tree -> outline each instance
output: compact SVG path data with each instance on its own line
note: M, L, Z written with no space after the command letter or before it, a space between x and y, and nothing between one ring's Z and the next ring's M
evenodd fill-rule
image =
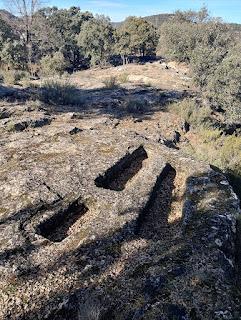
M52 56L55 52L60 50L63 54L69 65L72 66L72 69L78 68L82 65L83 56L77 43L76 35L80 33L81 27L84 22L93 19L93 15L88 12L81 12L79 7L72 7L69 9L63 9L59 10L55 7L50 8L44 8L40 10L36 13L35 26L34 31L37 38L42 39L38 46L38 50L40 57L48 55Z
M169 58L179 61L184 61L189 64L193 82L209 97L213 107L221 108L226 111L226 117L228 121L240 118L241 110L241 72L240 45L235 46L235 39L230 32L228 26L219 19L214 19L209 16L206 9L202 8L200 12L188 11L182 13L178 11L175 18L172 22L164 23L160 29L161 35L159 45L163 54Z
M24 45L21 41L8 39L7 40L3 42L0 54L1 67L2 65L8 69L14 68L15 69L24 69L25 66L24 55L25 54Z
M42 1L38 0L32 0L28 2L29 1L23 0L6 0L6 5L10 11L11 12L16 14L22 19L24 31L21 36L24 41L26 45L27 51L27 56L28 66L29 70L31 70L32 60L32 50L33 46L32 39L32 26L33 28L34 15L36 11L40 6Z
M116 34L116 42L115 51L117 51L121 56L123 63L123 65L126 64L127 60L126 56L130 54L131 53L130 42L131 41L129 33L124 31L125 30L118 30Z
M195 40L195 46L191 52L190 61L190 68L192 72L193 78L193 82L202 89L206 90L206 87L212 78L217 68L224 58L227 56L229 49L233 44L233 40L226 25L215 20L207 22L197 25Z
M198 23L207 22L211 20L212 19L209 14L206 6L203 6L198 12L191 10L185 11L181 11L177 10L175 13L175 21L178 22L185 22Z
M211 18L208 14L205 7L199 12L195 12L190 10L186 12L177 11L173 21L164 23L160 29L160 36L158 48L162 54L170 59L190 64L192 69L195 83L202 88L207 84L209 75L214 71L215 67L225 56L232 41L227 26L223 24L220 20Z
M134 16L129 16L124 22L122 30L122 35L127 39L128 34L130 38L129 48L133 53L142 55L142 56L154 54L155 52L158 40L157 34L155 29L152 24L148 23L145 19L141 18L142 17L138 18ZM126 44L124 40L124 47Z
M42 72L47 75L52 75L56 74L60 75L63 74L67 66L67 64L63 54L59 51L54 53L53 57L52 57L49 55L46 56L41 59L40 63Z
M91 19L91 20L84 22L82 26L81 31L77 37L78 44L81 48L85 54L86 58L90 57L92 66L105 64L113 52L115 41L115 31L110 23L106 23L96 19Z
M236 120L241 119L241 60L239 52L240 52L240 45L239 50L235 53L235 49L230 51L230 52L222 61L217 67L213 76L207 87L211 98L213 103L225 110L230 120Z
M196 41L197 25L192 25L186 22L175 21L177 22L164 22L159 31L161 35L159 39L158 47L158 51L164 56L172 60L189 63L191 58L192 52L196 45Z
M26 65L25 64L25 46L23 42L16 33L16 30L12 30L14 29L2 19L0 19L0 63L1 67L9 69L10 68L17 68L24 69Z

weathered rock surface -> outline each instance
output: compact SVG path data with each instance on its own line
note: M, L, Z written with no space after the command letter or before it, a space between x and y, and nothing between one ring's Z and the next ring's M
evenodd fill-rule
M208 165L193 158L172 147L186 131L185 121L162 110L163 106L150 113L132 116L125 114L115 118L115 111L111 115L109 102L94 94L89 101L93 105L102 103L100 113L90 113L91 107L82 110L59 107L55 109L28 108L15 104L5 105L0 122L1 143L0 148L1 175L0 180L0 229L1 235L0 250L1 290L2 303L0 317L4 319L76 319L86 319L92 309L102 319L241 319L240 294L235 285L236 266L235 253L236 217L240 214L239 201L224 176L212 170ZM182 210L177 216L170 211L163 237L154 240L143 226L150 217L150 209L170 171L181 174L185 187ZM18 124L20 117L29 124L23 131L7 130L9 124L8 113L11 123ZM109 94L110 104L116 97L119 102L123 97L119 89Z

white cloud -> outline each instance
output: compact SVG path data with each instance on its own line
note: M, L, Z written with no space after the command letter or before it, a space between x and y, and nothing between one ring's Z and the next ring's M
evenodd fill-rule
M118 8L122 8L127 7L126 5L118 3L106 1L91 1L89 2L92 6L93 5L97 7L105 7Z

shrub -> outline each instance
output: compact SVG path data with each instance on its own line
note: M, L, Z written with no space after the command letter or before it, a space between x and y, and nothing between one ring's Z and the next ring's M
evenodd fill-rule
M204 123L203 125L198 128L198 131L199 133L202 137L204 142L216 141L223 133L223 132L218 129L215 129L213 128L209 125Z
M128 73L125 73L121 74L118 78L118 79L120 83L124 83L128 82L128 77L129 77Z
M39 100L43 102L48 103L55 105L77 105L81 103L81 100L78 94L78 90L76 86L71 84L67 81L62 82L55 80L49 80L44 82L41 88L41 91L39 95Z
M18 84L19 81L27 77L27 72L15 70L9 70L7 71L1 71L1 76L0 76L3 81L8 84Z
M108 90L112 90L118 88L117 82L116 79L117 81L116 77L112 77L114 76L108 78L104 80L103 79L104 87L104 88Z
M146 85L144 86L149 87L153 87L153 85L150 81L144 84Z
M222 60L230 46L232 40L228 28L225 24L221 23L220 19L214 19L209 16L206 8L202 8L199 12L192 11L182 12L177 11L173 21L163 23L160 29L159 49L167 58L182 62L190 63L192 61L197 68L202 63L203 71L211 73L213 71L209 69L209 63L214 66L217 59ZM199 60L199 56L201 53L201 62ZM197 58L196 63L192 60ZM211 53L215 53L213 58ZM205 62L205 58L207 58L208 62Z
M183 61L189 64L193 83L206 92L212 101L213 105L226 111L226 122L233 122L241 118L241 113L240 109L241 103L241 68L240 45L236 45L236 41L228 26L219 19L211 18L208 14L206 8L202 8L200 12L189 11L185 12L176 12L175 18L171 22L167 22L162 25L160 30L161 34L159 45L161 50L167 57L181 62Z
M7 131L11 132L14 131L15 128L13 123L9 123L7 127Z
M211 111L210 107L206 106L201 106L197 105L195 101L187 98L185 99L179 103L174 103L169 105L168 107L169 111L177 114L189 122L193 124L198 125L208 120L209 117L211 113Z
M31 110L38 109L43 107L43 102L39 101L41 100L35 99L37 100L28 100L26 101L26 105L30 111Z
M201 110L203 108L197 108L194 101L186 99L182 103L169 105L169 110L182 116L195 125L195 130L199 137L195 141L196 143L184 150L190 153L200 159L205 161L218 168L226 175L237 195L241 198L241 165L240 161L241 157L241 136L235 133L231 135L227 135L221 130L213 127L208 121L204 121L206 112Z
M144 111L145 111L145 104L139 100L129 100L125 102L124 105L125 110L130 113L140 113Z
M57 51L52 57L48 55L42 58L40 62L41 66L41 73L44 75L53 75L57 74L60 75L64 73L67 66L64 56L61 52Z
M222 107L226 112L227 117L227 121L231 122L237 120L241 118L241 57L237 54L231 54L227 56L217 68L214 74L212 79L208 85L209 94L215 104Z

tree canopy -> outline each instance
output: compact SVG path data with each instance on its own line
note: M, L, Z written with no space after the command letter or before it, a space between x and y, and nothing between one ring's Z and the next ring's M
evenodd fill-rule
M158 38L156 31L152 24L149 23L144 19L140 17L138 18L134 16L129 16L124 22L123 27L121 31L121 36L124 36L125 40L130 42L123 41L122 50L128 45L131 52L142 55L142 56L154 54L157 46ZM129 39L127 38L129 34Z
M240 52L235 45L237 41L231 32L227 24L222 23L221 19L215 19L210 17L205 7L199 12L190 11L182 12L178 11L173 21L164 23L160 29L160 37L158 46L162 54L168 58L189 64L193 82L202 90L205 91L213 105L226 111L230 119L241 115L240 84L241 75L240 62Z
M110 56L112 55L114 50L115 36L115 30L110 23L102 21L104 20L96 19L91 19L91 20L84 22L80 32L76 38L80 47L83 51L86 58L90 57L92 65L96 65L105 64Z

